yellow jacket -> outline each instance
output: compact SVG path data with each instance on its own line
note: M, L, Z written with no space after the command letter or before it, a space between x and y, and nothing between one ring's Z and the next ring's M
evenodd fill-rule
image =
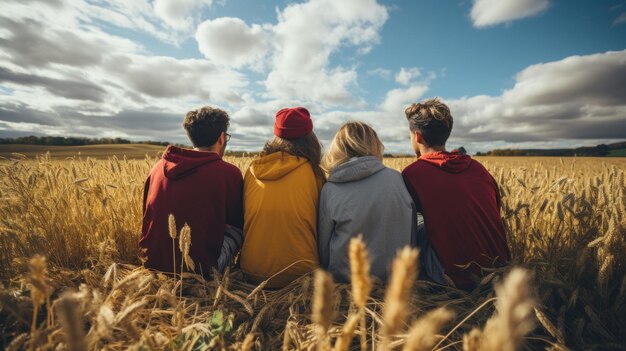
M309 162L304 158L281 152L276 152L253 161L246 173L244 179L244 242L241 253L241 269L252 283L258 284L284 269L286 270L270 280L267 287L274 288L282 287L299 277L313 270L319 266L316 238L317 228L317 210L322 181L315 175Z

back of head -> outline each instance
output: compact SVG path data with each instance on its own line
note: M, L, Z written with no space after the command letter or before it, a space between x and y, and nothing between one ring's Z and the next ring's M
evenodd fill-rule
M338 166L348 161L353 157L374 156L382 160L384 147L373 128L363 122L355 121L351 121L342 125L336 134L327 152L322 161L322 168L328 173Z
M319 166L321 158L321 145L313 130L313 126L309 111L303 107L296 107L292 108L283 108L276 113L274 128L274 138L268 141L264 147L261 156L265 156L277 152L283 152L298 157L302 157L308 160L316 175L324 180L324 174Z
M425 142L429 146L443 146L449 137L453 126L453 118L447 105L441 102L438 98L434 98L419 103L415 103L405 109L405 114L408 121L410 130L413 132L420 131Z
M229 118L228 113L220 109L208 106L196 110L190 111L187 113L184 119L183 126L186 131L188 136L194 147L210 147L216 143L222 132L226 132L229 126Z
M310 131L310 133L302 137L295 139L286 139L276 136L269 140L265 145L261 153L261 156L265 156L277 152L283 152L298 157L302 157L308 160L313 169L314 173L320 178L324 179L324 175L319 165L321 157L321 144L314 133Z

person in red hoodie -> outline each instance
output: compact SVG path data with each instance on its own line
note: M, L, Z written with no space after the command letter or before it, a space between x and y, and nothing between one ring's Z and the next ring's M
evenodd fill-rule
M242 245L243 237L242 231L243 225L242 193L243 181L241 171L235 166L222 160L226 146L230 136L227 132L229 125L229 115L224 111L210 106L186 113L183 126L195 149L186 149L170 145L150 172L144 187L142 234L138 245L145 251L145 267L167 272L181 272L181 253L177 240L173 241L169 234L168 221L170 213L174 216L178 233L186 223L191 229L191 245L189 254L195 264L195 272L210 276L213 266L222 272Z
M426 246L426 251L422 247L422 256L439 261L434 265L444 272L428 272L429 262L425 263L427 274L442 274L457 287L467 289L474 287L477 279L481 276L481 267L492 267L506 264L511 259L504 226L500 213L500 197L497 184L489 172L477 161L457 151L446 152L445 145L453 127L453 119L448 107L436 98L419 103L414 103L404 111L409 124L412 146L419 158L403 170L402 175L419 212L423 214L425 230L420 232L425 238L417 238Z

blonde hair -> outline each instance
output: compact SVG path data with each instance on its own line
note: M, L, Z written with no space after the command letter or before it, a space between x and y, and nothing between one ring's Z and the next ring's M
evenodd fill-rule
M332 141L327 152L322 159L321 166L324 171L329 173L338 166L348 161L351 157L374 156L382 160L383 156L384 146L378 137L376 132L368 125L362 122L356 121L352 121L346 123L341 126Z

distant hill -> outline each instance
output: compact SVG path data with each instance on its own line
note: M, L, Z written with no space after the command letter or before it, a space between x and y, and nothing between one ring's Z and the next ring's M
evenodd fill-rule
M582 147L567 149L497 149L489 151L485 153L477 153L477 156L561 156L559 157L576 156L605 157L626 157L626 141L610 144L602 144L591 147Z

